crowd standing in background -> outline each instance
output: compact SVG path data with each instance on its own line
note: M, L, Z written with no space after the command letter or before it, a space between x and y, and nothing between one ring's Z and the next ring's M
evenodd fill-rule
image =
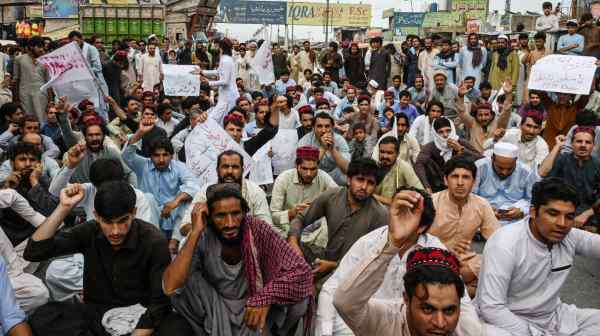
M0 46L0 147L2 160L0 174L0 334L13 336L92 335L260 335L501 335L600 335L600 311L562 303L559 294L577 254L600 259L599 213L600 187L600 92L598 71L587 95L528 89L533 65L550 54L599 57L600 24L588 13L566 23L566 33L555 39L560 19L545 2L534 32L483 36L471 32L458 42L439 35L409 36L400 44L385 44L377 36L365 44L330 42L318 51L310 41L288 47L263 41L242 42L225 38L207 43L158 39L104 41L96 36L86 41L77 30L61 41L38 37L22 40L19 45ZM72 41L80 50L103 97L98 103L84 97L75 101L45 86L52 74L38 59ZM170 65L193 65L201 86L198 96L166 96L165 73ZM266 83L256 60L267 46L274 80ZM475 241L486 242L482 254L472 247Z

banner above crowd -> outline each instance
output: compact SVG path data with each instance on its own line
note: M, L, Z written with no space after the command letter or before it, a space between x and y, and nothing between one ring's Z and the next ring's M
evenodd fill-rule
M222 0L219 5L218 13L215 18L217 22L226 23L253 24L276 24L281 25L288 24L321 26L325 24L326 18L327 5L323 3L268 1L254 1ZM367 27L371 25L372 10L371 5L359 4L329 4L329 24L333 26Z

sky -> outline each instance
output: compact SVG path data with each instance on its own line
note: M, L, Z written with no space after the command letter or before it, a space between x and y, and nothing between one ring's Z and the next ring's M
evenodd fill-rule
M433 0L366 0L361 3L371 3L372 7L373 18L372 21L372 26L377 27L387 28L387 21L381 18L383 9L392 8L404 11L411 11L411 2L416 11L422 6L433 1ZM226 24L217 24L217 29L231 37L241 40L246 40L251 39L254 33L262 27L258 25ZM325 35L322 27L312 26L295 26L294 31L294 37L298 39L311 39L314 41L323 41ZM513 12L517 12L534 11L540 13L542 12L541 7L542 0L511 0L511 8ZM500 13L504 13L505 0L489 0L490 4L490 10L498 10ZM331 0L332 3L360 3L362 2L357 0ZM266 31L273 30L273 41L277 33L277 26L274 26ZM570 6L571 0L563 0L562 6ZM280 36L284 36L285 32L284 26L280 26ZM302 0L308 2L326 2L322 0ZM549 0L555 4L561 0Z

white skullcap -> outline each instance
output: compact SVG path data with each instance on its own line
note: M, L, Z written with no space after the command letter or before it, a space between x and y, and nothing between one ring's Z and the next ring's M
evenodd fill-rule
M433 77L434 79L439 75L444 76L447 80L447 73L443 70L435 70L433 73L432 79Z
M508 41L509 39L507 35L502 34L498 36L497 39L504 39Z
M155 34L151 34L148 38L148 40L155 38L157 38L157 35Z
M379 86L378 82L374 80L370 80L368 84L373 87L376 88L380 87Z
M515 145L510 143L504 142L499 142L494 145L493 151L494 155L495 155L508 158L517 158L518 156L519 148Z

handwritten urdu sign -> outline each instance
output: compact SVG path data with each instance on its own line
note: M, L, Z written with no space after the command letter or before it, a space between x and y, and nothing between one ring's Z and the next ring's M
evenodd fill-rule
M589 94L596 68L596 58L592 57L561 55L549 55L538 60L532 68L528 86L530 90L537 90L566 93L571 94Z
M200 92L200 81L199 76L191 73L193 71L198 69L197 66L189 65L169 65L163 64L164 79L163 83L165 95L169 96L199 96Z

